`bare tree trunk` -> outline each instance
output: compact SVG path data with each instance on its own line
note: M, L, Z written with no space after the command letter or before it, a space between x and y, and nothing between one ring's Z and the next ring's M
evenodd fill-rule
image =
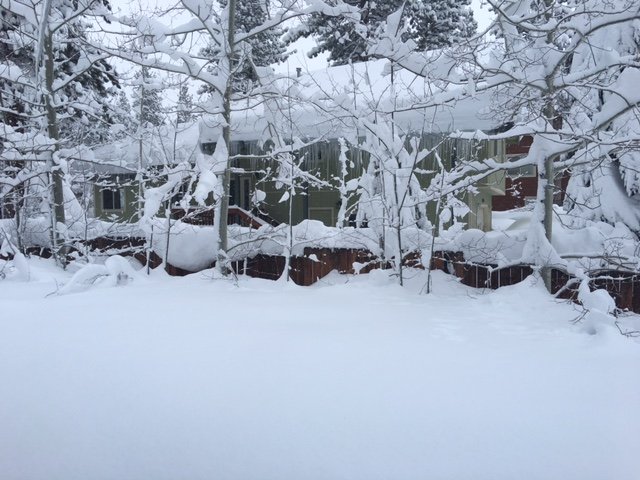
M444 165L442 163L441 174L440 190L436 205L436 209L434 222L432 229L432 235L427 270L427 281L421 292L424 291L429 295L432 291L432 265L436 235L440 235L441 202L442 204L442 193L444 185L445 175Z
M292 219L293 211L294 183L294 158L292 154L289 155L290 163L290 171L291 173L289 189L288 210L288 223L287 236L285 252L285 265L283 273L283 276L286 276L286 282L290 280L291 259L293 246L293 217Z
M538 180L544 182L544 214L543 225L546 239L551 244L553 231L553 217L554 211L553 207L554 193L554 164L555 156L547 154L544 160L544 173L539 172ZM545 103L544 114L549 125L553 128L555 110L550 97ZM543 281L548 292L552 292L551 266L547 265L542 268L541 273ZM547 79L547 85L549 90L548 95L551 97L553 89L550 79Z
M56 261L61 267L66 267L66 249L64 245L64 236L59 233L58 225L65 225L65 209L64 200L63 173L55 159L55 153L58 148L59 130L57 115L53 99L53 87L55 76L53 42L51 31L47 31L44 37L43 49L45 73L45 90L44 95L47 123L47 135L54 142L49 160L52 195L51 196L52 203L51 207L52 225L51 237L52 241L52 252ZM41 21L48 22L48 11ZM45 24L40 27L49 29Z
M397 266L400 286L404 286L403 269L403 256L402 233L402 204L400 201L398 192L397 177L395 173L392 176L394 184L394 192L396 211L396 223L395 227L396 231L397 249Z
M546 182L544 196L544 229L546 238L551 244L553 231L552 227L554 210L553 209L554 185L554 156L549 156L545 159L544 166L545 168L544 175ZM551 276L552 267L547 265L542 270L542 276L546 289L550 292L552 291Z
M169 263L168 261L169 257L170 246L171 224L171 207L170 202L166 211L167 228L166 239L166 243L164 259L164 268L168 273Z
M145 248L146 268L146 274L150 276L151 265L150 267L154 236L154 225L152 222L151 229L150 238ZM166 260L166 254L165 256L165 262Z
M15 216L16 242L16 247L21 253L25 253L24 246L23 238L23 234L21 230L23 230L23 224L22 217L23 209L25 205L25 196L28 191L28 180L25 184L24 182L17 191L17 197L14 203Z
M539 176L539 181L547 181L544 185L544 216L543 225L546 239L550 244L552 240L553 209L554 179L554 156L547 154L544 160L544 174ZM546 98L543 114L549 126L553 128L556 112L553 103L554 86L552 77L546 77ZM542 268L541 273L547 291L551 293L552 289L551 274L551 266L547 265ZM551 20L555 0L545 0L545 17L547 21ZM547 45L551 46L555 44L554 33L550 30L546 36Z
M218 241L217 264L219 272L225 276L229 274L227 253L228 247L228 215L231 174L231 101L233 90L233 59L235 51L235 14L236 0L229 0L228 5L228 30L227 34L228 48L228 59L227 57L229 71L223 101L223 116L225 123L222 131L227 153L227 162L224 173L223 182L223 193L220 202L218 225Z
M137 218L136 221L140 221L142 217L143 213L143 198L144 194L143 175L142 168L143 170L143 157L144 153L143 144L142 132L143 106L143 100L144 90L142 87L141 91L140 112L141 125L139 126L138 165L138 170L137 174L138 186L137 205L136 214Z

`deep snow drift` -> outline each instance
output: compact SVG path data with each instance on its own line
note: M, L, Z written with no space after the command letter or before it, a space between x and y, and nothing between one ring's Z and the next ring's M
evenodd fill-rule
M357 277L331 275L311 288L243 278L237 284L208 278L209 272L176 279L157 274L121 285L46 297L71 276L54 270L49 262L31 260L31 282L0 281L0 476L3 480L346 479L617 479L637 479L640 444L640 344L603 325L594 336L573 321L580 313L575 305L555 301L533 280L493 292L468 289L436 271L434 295L417 295L424 279L420 273L402 290L383 271Z

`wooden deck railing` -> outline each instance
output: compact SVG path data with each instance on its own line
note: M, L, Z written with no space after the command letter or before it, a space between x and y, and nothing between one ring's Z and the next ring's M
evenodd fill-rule
M228 210L228 224L234 224L257 229L267 224L274 224L273 220L256 215L248 211L236 206L230 206ZM214 211L211 209L206 210L188 209L188 210L176 208L171 210L171 218L175 219L179 219L189 224L206 226L205 225L214 225Z

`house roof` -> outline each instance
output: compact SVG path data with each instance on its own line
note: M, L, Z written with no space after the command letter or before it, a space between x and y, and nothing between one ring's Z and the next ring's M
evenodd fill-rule
M161 126L149 131L142 136L142 140L133 136L125 138L121 140L98 146L91 151L93 169L95 173L116 174L128 174L137 172L139 167L146 168L164 165L173 165L186 161L195 162L190 158L199 153L198 140L198 124L196 122L189 124L180 124L177 128L173 126ZM140 149L142 145L142 161L140 164Z
M265 140L274 136L270 130L277 128L284 137L317 138L323 136L327 138L346 136L358 129L358 120L389 115L393 110L395 124L405 131L417 131L429 133L445 133L457 131L485 131L494 129L499 126L487 115L491 97L487 93L465 96L449 104L430 107L420 106L433 96L447 92L447 86L436 84L399 67L394 67L392 84L391 65L386 59L339 66L303 74L299 77L270 77L266 91L277 91L286 94L286 100L268 95L233 104L232 135L234 140ZM219 117L211 116L203 118L200 127L200 141L204 143L215 142L220 135L221 123Z

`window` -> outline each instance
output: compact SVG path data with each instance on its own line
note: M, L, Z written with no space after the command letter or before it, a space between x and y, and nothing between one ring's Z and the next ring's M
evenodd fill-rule
M235 178L230 180L229 189L229 205L237 205L238 201L238 195L236 186L236 182Z
M249 178L244 178L242 181L243 188L242 197L242 203L241 207L246 210L250 210L251 206L251 183Z
M189 188L189 183L187 182L183 182L179 187L175 193L171 198L171 205L176 206L180 206L180 205L182 201L186 196L188 192Z
M119 189L114 190L112 189L106 189L102 191L102 205L104 210L122 210L122 191Z
M240 207L246 210L250 210L251 206L251 179L244 177L238 177L230 181L229 192L229 205Z

